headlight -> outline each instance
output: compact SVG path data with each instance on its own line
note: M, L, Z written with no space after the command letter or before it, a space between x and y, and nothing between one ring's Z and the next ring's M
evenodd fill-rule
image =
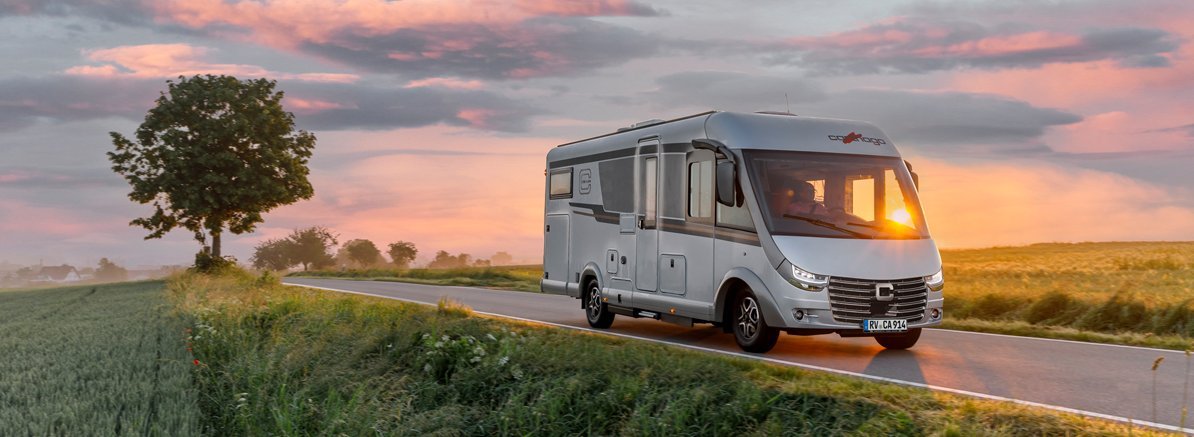
M944 278L943 273L944 272L940 271L932 275L924 277L925 282L927 287L932 291L941 291L944 286Z
M803 290L816 292L823 290L828 283L829 277L824 275L818 275L802 269L785 260L778 269L779 273L791 284Z

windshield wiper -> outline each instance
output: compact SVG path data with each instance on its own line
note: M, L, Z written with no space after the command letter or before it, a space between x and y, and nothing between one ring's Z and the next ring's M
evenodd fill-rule
M863 227L874 229L883 232L887 234L903 236L911 235L917 233L916 229L912 228L901 223L890 220L884 220L889 224L885 225L875 225L863 223L849 222L845 222L848 225ZM891 224L896 224L900 226L899 228L892 227Z
M806 216L793 215L784 213L782 217L800 220L816 225L828 228L860 238L873 239L873 236L844 228L838 226L832 223Z

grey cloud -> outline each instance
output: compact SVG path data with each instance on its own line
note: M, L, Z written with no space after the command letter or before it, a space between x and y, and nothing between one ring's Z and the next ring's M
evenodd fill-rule
M1077 123L1083 117L1058 110L1035 107L1025 102L994 95L953 92L919 92L880 90L854 90L832 95L814 105L802 105L801 109L806 113L833 117L859 119L875 122L900 143L931 146L938 150L947 150L956 145L1002 144L1001 152L1010 153L1017 149L1030 154L1040 153L1041 149L1036 143L1047 127Z
M721 72L697 72L664 76L657 80L659 88L648 95L649 101L669 106L687 106L694 109L710 108L753 111L783 109L784 92L788 90L792 105L791 112L802 115L864 120L876 123L901 144L927 145L939 151L964 149L959 145L982 145L999 144L998 152L1016 154L1038 154L1048 151L1038 140L1047 127L1075 123L1081 120L1081 116L1053 109L1035 107L1025 102L994 95L953 92L925 92L882 90L854 90L834 93L822 92L804 80Z
M1125 67L1138 68L1163 67L1170 65L1167 56L1179 48L1178 37L1162 30L1146 28L1099 29L1076 35L1074 41L1065 40L1046 42L1037 47L1001 49L991 39L1005 38L1031 40L1038 37L1034 32L1041 29L1027 29L1022 25L986 26L971 22L935 22L927 20L914 22L906 20L868 26L857 30L826 36L801 39L777 45L763 60L774 65L791 65L809 69L813 74L925 73L935 71L965 68L994 69L1038 67L1050 63L1067 63L1112 60ZM982 48L983 44L992 45L994 49Z
M19 129L41 120L64 121L78 121L109 117L140 118L153 104L160 90L165 88L163 81L147 80L118 80L96 79L60 75L31 78L22 77L0 80L0 121L0 131L10 131Z
M125 182L116 174L105 168L64 168L42 167L35 168L29 167L0 167L0 189L6 188L27 189L93 189L100 186L117 187L125 186Z
M658 106L665 107L684 105L698 108L746 111L769 110L784 110L787 102L797 103L820 100L825 97L825 93L812 83L804 79L751 75L742 73L713 71L702 71L673 74L656 79L658 89L648 94L650 102Z
M90 1L35 0L31 1L15 0L0 0L0 16L9 15L81 16L97 18L117 23L126 24L147 21L146 16L142 11L143 2L136 0L107 0L98 2Z
M410 77L422 77L447 75L498 79L540 77L582 73L601 67L616 65L656 53L662 47L659 39L628 28L611 25L584 18L560 17L539 17L511 25L444 25L399 30L385 35L359 35L348 29L324 43L306 43L301 47L304 51L375 72L396 73ZM465 44L466 49L444 49Z
M288 96L325 101L337 104L343 107L308 113L297 113L296 122L305 129L318 130L335 130L356 129L377 130L410 127L420 127L441 123L487 130L517 132L526 130L531 116L542 112L526 104L491 92L478 90L456 90L430 87L408 88L386 88L340 84L310 84L296 83L286 88ZM479 111L485 113L484 120L471 120L461 111Z
M1189 124L1166 128L1149 130L1144 132L1177 132L1184 133L1188 136L1194 138L1194 122Z
M302 82L282 82L277 86L289 96L337 103L344 107L314 112L297 111L296 119L300 128L311 130L370 129L385 129L426 126L440 123L497 131L521 131L526 129L529 117L541 112L526 104L488 91L435 88L387 88L358 84L325 84ZM0 131L14 131L41 121L65 122L117 117L139 121L166 87L163 79L95 79L64 75L33 78L17 78L0 80ZM481 111L484 115L482 120L470 119L460 111Z

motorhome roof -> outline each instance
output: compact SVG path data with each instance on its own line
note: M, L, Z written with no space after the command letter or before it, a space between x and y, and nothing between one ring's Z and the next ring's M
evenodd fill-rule
M639 123L630 128L560 145L556 149L566 146L586 144L594 144L595 150L616 145L604 146L605 138L627 133L631 136L662 135L665 142L674 141L677 132L683 138L707 138L721 141L733 149L749 148L754 149L797 150L830 153L842 153L887 156L900 156L887 134L871 123L851 120L801 116L785 113L747 113L716 111L710 111L661 122ZM572 146L559 151L572 151ZM568 156L574 153L564 153Z
M651 123L636 123L628 128L621 128L616 131L587 138L567 143L561 144L555 147L563 147L578 143L582 143L591 140L619 134L626 132L632 131L674 122L712 114L713 114L719 111L709 111L705 112L677 118L668 120L655 122L655 120L651 120Z

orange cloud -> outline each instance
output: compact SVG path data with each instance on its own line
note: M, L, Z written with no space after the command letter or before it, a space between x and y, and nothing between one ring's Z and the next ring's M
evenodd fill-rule
M225 64L209 63L202 60L210 52L209 48L192 46L187 44L149 44L117 47L86 52L89 60L108 64L96 66L86 65L73 67L66 70L67 74L92 77L160 78L204 74L221 74L246 77L266 77L317 82L328 82L347 83L356 81L359 77L352 74L326 73L303 73L297 74L274 72L259 66L240 64Z

